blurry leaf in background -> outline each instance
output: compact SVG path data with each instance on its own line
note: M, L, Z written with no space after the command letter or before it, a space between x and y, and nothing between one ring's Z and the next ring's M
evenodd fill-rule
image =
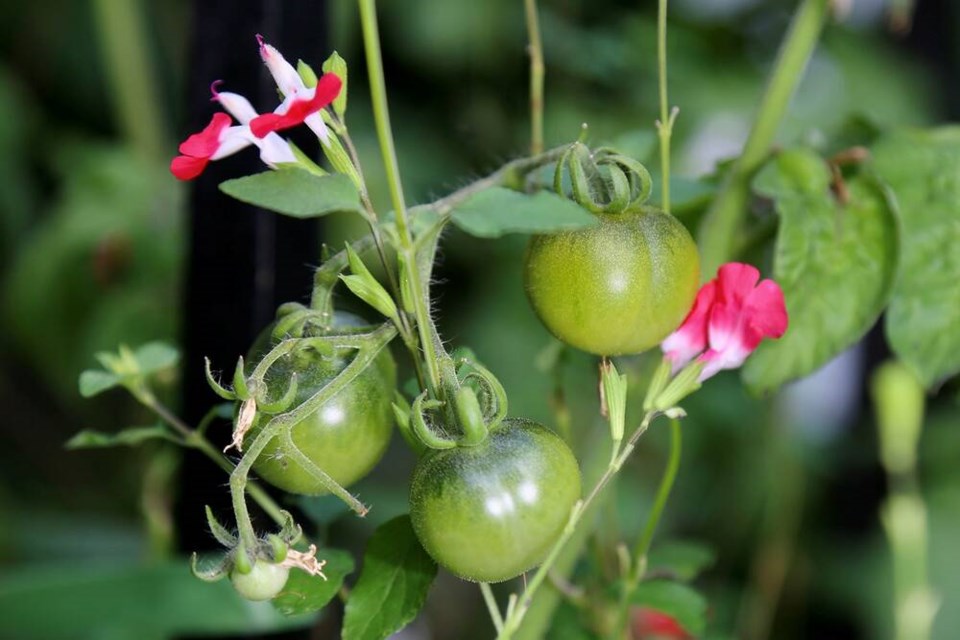
M7 571L0 578L0 637L22 640L43 639L71 640L102 637L103 632L114 633L115 637L136 638L170 635L189 635L262 632L301 627L312 622L312 617L286 618L272 608L269 603L254 603L241 599L227 580L212 584L197 580L191 573L185 560L160 565L119 567L73 565L69 566L31 566Z
M39 123L34 102L27 94L26 89L5 65L0 64L0 151L0 208L0 265L6 267L15 250L16 244L29 225L39 199L39 185L31 166L32 156L31 142L36 134L36 128Z
M900 208L903 239L902 260L886 320L886 332L894 352L916 372L928 388L960 371L960 126L924 131L900 131L884 136L872 150L875 169L894 190Z
M69 449L100 448L118 446L135 446L149 440L162 439L174 442L180 442L164 424L146 427L133 427L122 430L116 433L107 433L88 430L81 431L71 438L64 446Z
M703 632L706 625L707 601L693 589L685 584L663 580L649 580L640 583L633 593L631 602L636 605L666 614L672 618L692 636L700 636Z
M347 575L354 571L354 560L349 552L336 549L324 548L318 554L321 559L327 561L322 570L327 579L298 570L291 571L287 582L280 594L271 603L282 614L288 616L314 612L323 608L337 595Z
M56 166L63 182L58 200L49 214L21 241L6 279L3 318L19 352L66 398L74 397L76 377L97 351L114 350L121 341L133 344L174 337L176 322L176 282L183 249L178 200L180 190L171 184L165 168L145 166L122 147L65 140L55 151Z
M361 575L352 591L346 607L343 629L343 640L382 640L410 623L421 610L437 571L437 566L420 544L413 531L409 516L403 515L380 526L370 540L364 557Z
M679 580L688 581L695 579L701 572L711 567L716 559L715 554L710 548L698 543L683 541L669 540L664 542L655 544L648 557L647 572L664 572Z
M811 373L860 339L876 321L887 302L893 284L899 249L898 224L884 188L871 176L861 175L845 181L849 200L844 204L831 190L831 175L823 159L809 150L797 149L782 152L759 173L753 185L760 194L774 199L780 222L775 253L773 278L782 286L789 315L789 328L781 339L762 343L743 368L743 380L753 390L759 392L773 390L788 381Z

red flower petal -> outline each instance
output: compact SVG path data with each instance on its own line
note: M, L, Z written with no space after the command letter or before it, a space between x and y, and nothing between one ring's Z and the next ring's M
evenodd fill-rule
M224 129L228 128L232 123L230 116L225 113L219 112L214 114L210 122L201 132L191 135L178 147L181 154L198 158L208 158L216 152L220 144L219 138Z
M661 347L667 357L677 366L681 366L706 348L708 337L708 318L716 297L716 282L712 280L701 287L697 295L692 308L679 328L675 331L662 342Z
M190 180L200 175L203 171L209 162L209 158L200 158L182 155L176 157L171 161L170 168L172 174L177 178L181 180Z
M657 610L646 608L639 608L634 615L632 636L640 640L651 638L665 638L683 640L689 637L682 627L670 616Z
M307 100L293 100L285 113L262 114L250 122L250 131L258 138L262 138L271 133L299 125L310 115L319 111L331 103L338 95L342 87L342 81L336 74L326 73L318 81L313 97Z

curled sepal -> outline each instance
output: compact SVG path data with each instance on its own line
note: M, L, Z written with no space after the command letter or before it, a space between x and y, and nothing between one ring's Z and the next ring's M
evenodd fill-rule
M447 449L455 447L457 442L436 433L427 425L424 411L440 407L444 404L438 400L426 399L427 393L426 390L415 399L411 408L411 424L413 432L423 445L432 449Z
M215 394L224 399L229 401L233 401L237 400L237 395L230 390L220 385L213 375L211 368L211 362L209 358L204 358L205 364L205 375L208 385L211 387Z
M652 188L652 179L649 172L643 164L632 158L608 149L601 149L596 152L597 166L606 168L611 178L618 173L626 178L629 196L622 209L614 212L611 207L610 212L615 213L628 209L634 209L640 206L649 198Z
M393 413L399 430L403 438L415 453L419 456L426 452L427 448L420 440L414 432L412 428L411 415L412 410L410 404L400 392L395 391L392 406Z
M305 323L309 320L318 318L320 313L296 303L287 303L278 308L276 321L271 331L271 338L276 342L289 338L297 338L302 337Z
M215 518L211 508L207 505L205 509L208 525L213 536L220 544L228 548L234 548L238 543L238 539Z
M288 544L294 544L302 537L302 528L296 522L291 514L285 510L281 510L282 520L281 528L278 534L281 540Z
M215 582L220 580L227 576L232 566L232 562L229 554L224 554L221 558L219 562L209 564L209 566L201 567L198 554L195 551L191 556L190 565L191 571L195 577L206 582Z
M269 534L267 537L267 541L271 555L275 564L281 563L286 559L289 548L288 543L283 540L282 537L275 534Z
M494 374L485 367L474 360L464 360L458 370L461 383L465 384L476 381L478 394L477 398L480 403L487 431L496 429L507 415L508 403L506 391Z
M286 411L293 403L296 398L298 389L298 378L296 373L293 373L290 378L290 382L283 396L272 402L265 401L265 399L260 399L258 406L260 412L273 415ZM264 391L263 395L266 395L265 384Z
M455 398L455 407L459 425L463 434L458 443L463 446L471 446L481 443L486 439L488 432L477 396L473 389L468 386L461 386L457 391Z
M243 356L240 356L233 376L233 386L236 397L241 400L246 400L250 397L250 393L248 387L245 375L245 368Z

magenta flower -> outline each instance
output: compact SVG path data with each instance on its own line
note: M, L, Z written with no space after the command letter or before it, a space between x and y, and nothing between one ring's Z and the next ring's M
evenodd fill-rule
M751 265L740 263L727 263L720 267L716 278L705 284L698 293L694 306L680 327L663 341L661 347L676 372L696 357L704 365L699 380L705 380L721 370L739 368L764 338L778 338L787 330L788 317L781 288L773 281L768 279L759 282L759 271Z

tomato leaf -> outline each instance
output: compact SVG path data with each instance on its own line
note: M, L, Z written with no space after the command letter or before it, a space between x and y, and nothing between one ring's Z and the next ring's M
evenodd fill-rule
M901 214L903 241L901 264L886 318L885 330L892 349L929 387L960 371L960 203L960 127L947 127L926 131L903 131L887 135L871 150L876 172L894 189Z
M898 260L898 231L896 215L887 190L871 175L860 175L845 182L848 198L846 204L840 203L830 190L831 175L825 162L811 150L797 149L783 152L763 169L754 182L756 191L773 199L781 219L774 256L774 278L782 287L789 316L789 328L781 339L762 343L743 368L743 378L748 387L757 392L773 390L788 381L809 374L858 341L876 321L890 297Z
M353 557L349 552L337 549L324 549L317 555L327 561L322 571L326 576L326 580L318 576L313 576L305 572L297 570L291 571L285 587L272 601L275 608L281 613L288 616L313 612L323 608L334 598L341 588L347 575L353 572L355 567Z
M121 378L114 374L103 370L95 369L90 369L82 372L79 378L79 391L82 397L89 398L115 387L121 384Z
M479 191L452 209L452 221L462 230L477 237L494 238L510 233L546 233L590 227L599 223L598 218L572 201L548 191L539 191L534 194L527 194L500 187L494 187Z
M703 633L706 623L707 603L703 596L690 587L682 583L665 580L650 580L639 583L630 600L633 604L655 610L668 615L672 618L688 633L694 636L699 636Z
M313 218L341 211L360 211L360 202L357 190L349 178L341 174L319 176L298 168L283 168L223 182L218 186L222 192L244 202L296 218Z
M409 516L405 515L390 520L378 528L368 544L360 577L347 602L343 630L343 640L381 640L404 627L413 620L422 607L437 572L437 566L422 547L414 534Z
M132 427L116 433L107 433L89 430L82 431L73 436L64 446L68 449L101 448L120 446L135 446L149 440L161 439L176 442L180 441L163 425L142 427Z
M703 571L713 565L715 561L715 554L711 549L703 545L691 542L673 541L667 541L654 547L649 555L647 572L668 572L677 579L686 582L694 579Z

